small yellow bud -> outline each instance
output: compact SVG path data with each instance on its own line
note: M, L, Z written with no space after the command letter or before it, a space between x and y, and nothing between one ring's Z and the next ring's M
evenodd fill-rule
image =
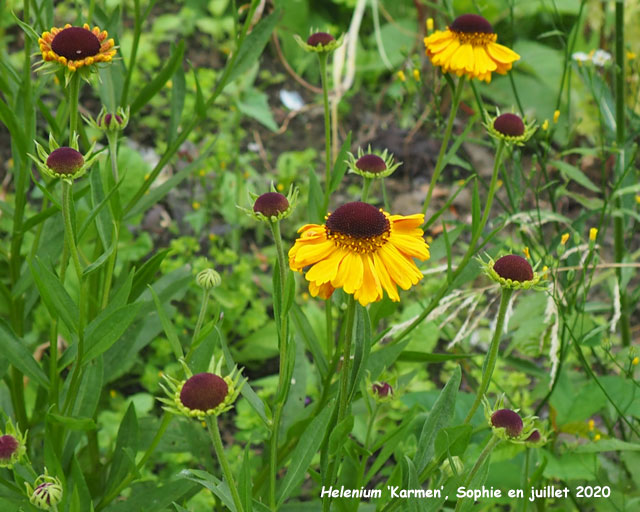
M144 180L146 181L150 178L150 174L148 173L144 175Z
M553 116L553 122L556 123L557 123L560 116L560 112L559 110L555 110Z
M595 427L595 423L593 419L589 419L588 423L588 427L589 431L593 431Z
M600 434L596 434L593 439L595 443L601 439L601 435Z
M209 233L208 237L210 241L211 241L215 240L216 236L214 233Z
M406 77L404 71L400 70L397 72L397 76L400 81L404 82L406 81Z
M195 211L196 210L200 209L201 206L199 202L195 201L192 203L192 207Z
M245 171L243 174L244 179L248 179L250 175L249 171Z
M637 366L640 362L640 357L637 356L633 358L631 362L632 365Z
M525 254L526 259L531 259L530 254L529 248L527 247L526 246L523 250L524 256Z
M415 81L420 81L421 76L420 73L419 68L418 70L417 68L413 70L413 77Z
M279 191L283 191L284 189L284 185L280 183L276 186L276 189Z
M628 60L632 60L636 58L637 56L637 54L633 52L629 51L627 51L626 54L626 56Z
M428 234L425 238L425 239L429 244L433 242L433 237L429 235Z
M635 195L635 200L637 204L640 204L640 195Z
M597 237L598 231L598 229L594 227L590 229L589 234L589 240L593 242L595 242Z
M110 393L110 397L112 398L116 398L117 394L118 393L114 390L112 388L109 393Z
M199 176L203 177L206 176L206 171L204 170L200 170L199 172Z
M433 31L434 27L434 22L433 18L429 17L426 21L426 28L429 33Z
M568 240L570 235L568 234L570 233L564 233L561 238L561 245L563 245L564 246Z
M168 80L166 83L166 87L170 89L172 89L173 85L171 80Z
M310 297L310 296L307 292L303 292L302 294L302 298L304 301L308 301Z
M503 185L503 180L499 179L498 179L496 183L496 188L498 189L502 187Z
M549 127L549 122L546 118L542 125L542 129L543 131L547 131Z

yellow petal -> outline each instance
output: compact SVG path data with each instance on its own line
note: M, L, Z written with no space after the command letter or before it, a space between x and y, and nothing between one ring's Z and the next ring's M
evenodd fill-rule
M409 289L415 280L415 276L411 277L407 271L407 260L393 245L388 243L381 247L377 253L388 272L393 282L405 290Z
M389 243L392 244L401 252L406 256L418 258L423 261L429 259L430 255L426 242L420 237L414 237L405 235L403 234L396 233L389 239Z
M308 281L312 281L318 284L323 284L329 282L335 278L340 264L342 260L347 253L343 250L336 249L325 259L317 263L309 269L305 276Z
M496 63L489 57L484 46L479 46L474 48L474 52L475 64L474 72L475 76L479 78L484 75L488 72L494 71L497 67Z
M469 72L472 72L474 68L474 53L473 48L471 44L462 44L457 50L451 57L451 68L455 70L465 70Z
M449 62L451 55L461 46L457 40L452 40L450 44L442 51L436 54L431 57L432 63L437 66L449 67Z
M346 293L352 294L362 285L363 275L363 266L362 257L360 254L348 252L342 260L335 278L331 281L331 285L337 288L342 287Z
M380 281L374 269L373 263L370 255L366 255L362 258L363 266L363 279L361 287L354 293L354 298L359 301L362 306L366 306L368 303L379 301L382 297L382 289Z
M386 267L381 258L377 252L373 254L373 259L376 273L379 279L382 286L391 300L396 302L400 301L396 286L392 280L388 272Z
M508 64L520 59L519 55L507 47L496 43L491 43L486 46L488 54L492 59L498 63Z
M323 241L319 242L306 243L295 253L295 264L300 267L312 265L328 257L335 249L335 244L331 241Z

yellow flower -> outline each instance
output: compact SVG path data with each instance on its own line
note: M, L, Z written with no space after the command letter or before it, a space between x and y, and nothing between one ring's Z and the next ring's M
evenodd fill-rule
M325 225L308 224L299 229L300 236L289 252L289 263L292 270L300 271L309 266L305 276L309 283L310 295L328 299L336 288L343 288L346 293L351 294L364 306L382 299L383 289L392 301L400 301L396 286L406 290L420 281L423 276L413 259L426 260L430 257L428 246L424 240L421 226L424 221L424 214L416 214L408 216L392 215L367 203L351 201L327 215Z
M199 172L199 176L201 177L205 177L206 175L206 171L204 170L200 170Z
M597 237L598 231L598 229L594 227L590 229L589 234L589 239L591 242L595 242Z
M636 58L637 57L636 53L629 51L627 51L626 54L626 56L628 60L632 60Z
M588 427L589 431L593 431L595 427L595 423L593 419L590 419L588 422Z
M421 76L420 74L420 70L416 68L416 69L413 70L413 77L415 81L420 81Z
M601 435L600 434L596 434L593 439L595 443L601 439Z
M640 204L640 195L635 195L635 200L637 204Z
M524 256L525 254L526 259L531 259L530 254L529 248L527 247L526 246L523 250Z
M570 235L568 234L570 233L564 233L561 238L561 245L563 245L564 246L568 240Z
M436 31L424 39L426 52L434 65L441 67L443 72L452 72L460 76L465 75L470 78L476 78L487 82L491 81L492 72L504 74L511 69L513 62L520 59L519 55L507 47L496 43L497 37L490 23L481 16L473 14L467 14L457 17L452 24L444 31Z
M61 28L53 27L50 31L44 32L39 40L40 51L45 62L57 62L73 72L81 68L91 66L100 62L110 62L116 53L114 39L107 39L108 35L107 31L102 31L96 26L91 30L88 24L84 24L83 27L76 27L68 24Z
M200 209L201 205L199 202L195 201L192 203L192 207L195 211L196 210Z
M404 82L406 81L406 77L404 71L400 70L397 72L397 76L400 81Z
M549 122L546 118L542 125L542 130L544 131L548 130L549 126Z
M556 123L557 123L560 116L560 112L559 110L555 110L553 116L553 122Z
M640 362L640 358L637 356L633 358L631 362L632 365L637 366Z

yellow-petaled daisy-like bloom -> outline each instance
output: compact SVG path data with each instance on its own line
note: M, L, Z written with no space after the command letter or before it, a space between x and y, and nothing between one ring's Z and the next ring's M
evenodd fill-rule
M50 31L44 32L39 40L40 51L45 62L57 62L72 72L85 67L89 67L100 62L110 62L116 54L115 43L113 39L108 38L108 31L102 31L96 26L92 30L88 24L78 27L68 24L61 28L53 27Z
M519 55L507 47L497 43L497 37L491 24L482 16L474 14L464 14L455 19L453 23L444 31L438 30L424 39L426 52L434 65L441 67L443 72L451 72L458 75L490 82L493 71L503 75L512 68L512 63L520 59Z
M423 237L421 226L424 221L423 213L406 216L392 215L365 202L349 202L327 215L325 225L308 224L299 229L300 236L289 252L289 263L292 270L301 272L308 267L305 277L309 282L309 291L312 296L319 296L324 299L328 299L336 288L342 288L346 293L351 294L364 306L382 299L383 289L392 301L399 301L397 286L405 290L418 283L424 277L412 258L425 261L430 257L429 248Z

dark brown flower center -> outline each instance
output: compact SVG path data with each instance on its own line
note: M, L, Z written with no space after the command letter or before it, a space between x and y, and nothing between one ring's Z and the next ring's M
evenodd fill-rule
M374 383L372 386L373 393L381 397L386 397L392 394L393 390L391 386L386 381L381 383Z
M255 202L253 208L254 212L259 213L267 217L275 216L286 211L289 207L289 202L285 196L276 192L268 192L258 197Z
M200 373L194 375L185 382L180 393L180 399L183 405L189 409L194 410L207 411L215 408L224 401L228 393L228 386L224 379L212 373Z
M307 45L316 47L320 45L325 46L336 39L333 36L327 33L323 32L318 32L309 36L307 40Z
M52 50L58 55L63 56L69 60L78 60L97 55L100 51L101 44L98 38L91 31L81 27L69 27L59 32L53 39L51 46Z
M369 238L381 236L389 231L390 226L387 217L377 208L367 203L361 202L353 202L342 205L327 217L326 226L330 235L345 235L352 238Z
M474 14L465 14L456 18L449 28L454 31L465 33L480 33L493 34L494 32L491 24L482 16Z
M10 459L11 457L19 447L19 444L17 440L14 436L6 434L0 437L0 460Z
M491 417L491 424L497 428L504 428L509 437L515 437L519 436L523 428L523 422L519 414L514 411L507 409L501 409L494 412Z
M526 441L532 443L536 443L540 441L541 437L540 433L537 429L533 431L532 431L530 435L527 437Z
M525 126L522 120L518 115L510 113L505 113L496 118L493 124L494 129L503 135L515 137L523 135L525 131Z
M47 159L47 166L56 173L66 175L71 175L76 173L81 168L84 163L84 158L82 154L73 148L67 147L60 147L52 152Z
M387 168L385 161L377 155L373 154L366 154L358 159L355 164L357 168L365 172L377 174L382 172L386 170Z
M533 271L531 266L525 258L517 255L507 255L498 259L494 264L493 269L502 278L520 282L529 281L533 279Z
M103 121L103 125L107 127L110 125L112 118L115 118L115 120L118 124L122 123L122 119L120 115L108 113L104 116Z

